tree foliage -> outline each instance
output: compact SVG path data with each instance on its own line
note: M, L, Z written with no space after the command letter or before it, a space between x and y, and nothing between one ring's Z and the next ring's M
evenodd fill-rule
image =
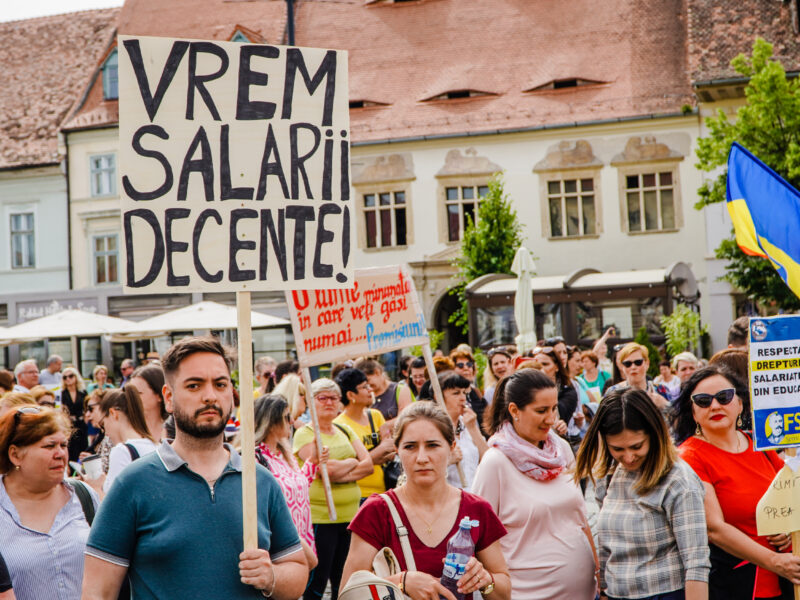
M666 344L667 352L671 357L685 351L696 352L702 335L707 330L707 326L700 326L700 314L694 311L685 304L678 304L672 314L661 317L661 325L664 330L667 339Z
M729 120L722 110L705 121L710 134L698 140L697 168L709 172L715 171L726 164L731 145L735 141L740 143L794 186L800 185L800 82L796 79L788 80L782 64L772 59L773 45L758 37L754 43L751 57L740 53L731 63L737 73L750 79L745 90L747 103L738 109L735 121ZM800 301L790 290L767 259L745 255L731 238L723 241L716 251L716 257L729 260L724 279L762 305L773 305L786 310L800 310ZM707 182L698 190L699 200L695 206L698 210L709 204L726 201L726 170L722 170L714 179Z
M480 276L492 273L500 273L511 274L511 268L516 250L522 243L522 228L510 199L505 193L502 177L498 173L488 183L489 191L480 203L477 213L477 223L470 220L465 228L461 246L461 255L452 261L458 271L457 276L458 283L449 293L458 297L460 304L459 308L450 315L449 322L459 326L465 334L468 329L468 307L464 289L468 283Z

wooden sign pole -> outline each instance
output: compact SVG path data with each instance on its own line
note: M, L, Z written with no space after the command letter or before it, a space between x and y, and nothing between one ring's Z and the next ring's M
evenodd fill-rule
M254 427L254 401L251 316L251 297L249 291L236 291L237 309L239 387L240 407L240 431L242 466L242 490L244 550L258 549L257 524L257 508Z
M423 354L430 379L431 385L434 395L435 400L446 413L446 406L444 402L443 393L440 386L434 365L430 343L422 345ZM461 483L462 488L467 488L467 481L460 460L456 465ZM453 422L454 430L457 424Z
M795 556L800 556L800 531L794 531L790 533L792 548L792 554ZM794 584L794 596L795 600L800 600L800 586ZM796 456L797 450L796 448L789 448L785 451L787 455L792 457Z
M317 451L318 458L322 456L323 448L322 440L316 410L315 401L312 396L311 389L312 383L309 368L301 368L303 382L306 389L306 404L309 409L310 413ZM328 474L327 465L321 463L320 470L324 490L327 503L329 516L332 522L337 519L337 515Z

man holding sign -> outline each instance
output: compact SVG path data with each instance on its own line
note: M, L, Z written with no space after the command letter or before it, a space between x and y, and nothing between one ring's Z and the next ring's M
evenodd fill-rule
M231 360L217 338L186 338L171 347L163 359L166 382L163 391L167 408L175 417L176 437L172 445L164 441L156 452L135 462L118 477L98 511L87 545L82 599L87 600L116 600L123 579L128 573L134 598L254 598L297 599L304 591L308 570L298 536L279 485L267 470L257 465L258 513L258 549L243 551L239 532L242 520L241 457L224 442L224 427L233 408L233 390L230 374Z

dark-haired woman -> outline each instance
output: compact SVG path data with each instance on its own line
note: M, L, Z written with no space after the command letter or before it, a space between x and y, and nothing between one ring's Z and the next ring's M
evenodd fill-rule
M109 468L103 484L103 492L107 493L115 479L123 469L133 461L156 450L156 444L147 427L141 400L137 389L129 383L122 390L112 390L107 392L100 401L99 409L102 415L102 427L114 445L109 455Z
M703 506L703 488L698 478L684 462L678 461L665 421L645 391L634 389L625 389L609 393L601 403L576 458L575 480L589 476L596 484L597 499L601 506L598 518L597 532L600 561L601 587L609 599L706 600L708 596L709 555Z
M152 363L137 368L133 373L127 385L132 385L137 389L144 411L145 418L150 435L157 443L161 438L163 425L169 415L166 410L162 391L165 383L164 373L161 365Z
M523 369L501 380L497 388L495 401L486 416L484 429L491 433L488 450L478 469L473 486L475 493L487 500L509 531L500 544L509 566L513 598L568 598L576 600L589 600L595 598L596 586L594 575L597 565L581 492L568 473L575 461L568 443L553 432L552 426L558 419L557 387L550 377L535 369Z
M416 402L402 411L395 422L394 439L407 479L406 483L386 493L393 503L406 530L416 569L409 570L388 505L381 496L374 495L362 506L350 525L352 537L342 579L346 582L355 571L369 569L380 548L391 547L399 562L402 572L388 578L413 600L454 600L453 595L440 584L448 541L455 533L462 518L467 517L480 523L469 532L475 544L475 555L470 558L458 585L459 591L471 598L477 590L490 600L509 600L512 596L506 564L499 542L505 533L505 528L485 500L448 484L446 474L455 439L452 423L446 412L432 402Z
M800 558L784 551L791 545L788 535L758 536L756 525L756 506L783 465L782 459L773 451L755 452L750 438L741 430L749 426L749 393L746 385L730 371L720 366L711 365L695 372L684 384L677 402L673 427L682 457L693 469L705 486L705 509L711 553L710 599L715 600L728 600L772 598L792 598L791 591L782 591L787 585L779 576L800 585Z
M269 469L280 485L285 497L294 523L304 547L309 566L312 570L317 563L315 544L312 526L309 496L309 485L317 478L318 464L327 462L328 449L324 447L321 461L317 459L316 445L313 445L310 457L300 469L293 455L290 441L293 430L288 402L284 397L275 394L262 396L255 401L254 416L255 422L256 457L259 463Z
M69 461L78 461L80 453L89 446L87 423L83 420L85 400L87 396L84 381L76 368L72 367L65 367L62 374L62 386L57 395L57 403L66 411L70 418L74 432L69 441Z
M467 379L454 371L444 371L437 376L442 390L446 410L456 428L456 447L453 452L452 459L453 463L448 467L447 476L448 483L456 487L463 487L456 463L460 461L461 469L465 476L466 485L462 489L470 490L479 463L488 448L486 441L481 432L476 414L468 405L468 395L471 384Z
M558 434L570 441L571 445L580 444L579 427L575 427L573 422L572 431L569 431L569 425L578 409L579 401L577 392L571 382L568 374L553 346L541 346L533 349L533 357L541 367L543 373L547 375L555 384L558 391L558 412L559 420L554 423L553 428Z

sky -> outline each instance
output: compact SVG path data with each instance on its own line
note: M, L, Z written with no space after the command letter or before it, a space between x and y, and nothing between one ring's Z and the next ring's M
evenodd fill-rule
M109 7L122 5L124 0L0 0L0 22L37 17L75 11Z

